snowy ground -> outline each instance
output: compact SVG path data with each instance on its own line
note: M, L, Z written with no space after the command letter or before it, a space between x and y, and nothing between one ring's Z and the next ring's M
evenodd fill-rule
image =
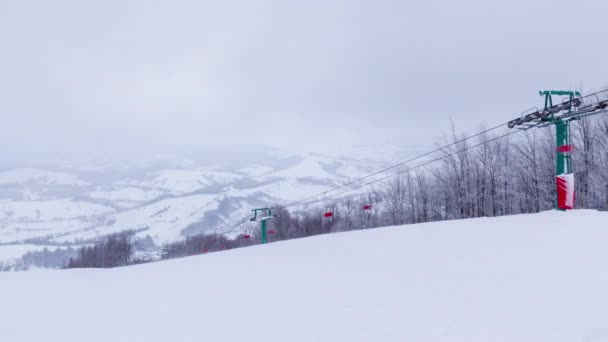
M157 263L109 270L42 271L0 274L0 341L147 341L296 341L462 341L471 342L608 341L608 213L577 211L566 213L553 212L491 219L477 219L388 228L322 236Z

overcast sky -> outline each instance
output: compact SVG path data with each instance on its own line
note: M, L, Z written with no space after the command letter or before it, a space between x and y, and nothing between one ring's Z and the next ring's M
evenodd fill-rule
M22 1L0 1L0 149L3 153L92 154L124 150L137 151L223 144L264 144L306 151L344 150L356 145L380 145L387 142L404 145L430 144L454 123L465 131L502 122L534 105L542 105L537 90L549 88L598 89L608 85L607 1L516 0L412 1L260 1L178 1L112 1Z

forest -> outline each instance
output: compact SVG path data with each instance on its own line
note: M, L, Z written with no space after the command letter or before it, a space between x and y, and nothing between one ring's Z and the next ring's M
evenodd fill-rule
M385 226L421 223L434 221L533 213L555 208L556 187L555 182L556 147L554 127L516 132L508 136L481 134L471 141L454 130L436 145L445 146L431 163L422 159L419 164L407 165L398 170L394 176L365 188L365 191L329 200L321 197L314 203L290 207L275 205L276 218L269 220L269 242L298 238L316 235ZM571 154L576 186L576 208L608 210L608 119L601 116L571 122L571 138L575 149ZM62 266L70 268L81 267L114 267L149 261L134 257L134 253L142 242L134 238L133 232L107 236L93 244L64 252L47 250L28 253L22 261L22 269L32 265L42 267ZM166 259L213 252L254 245L260 243L259 228L250 226L249 231L230 236L215 233L195 235L161 247L160 259Z
M376 183L365 192L329 201L320 201L312 204L293 207L275 206L276 218L269 220L270 242L330 233L395 225L413 224L435 221L534 213L555 208L556 187L555 183L556 153L555 130L550 126L545 128L517 132L501 139L501 135L481 134L474 140L468 140L454 130L438 146L452 145L440 151L437 162L429 163L422 161L418 164L403 168L386 181ZM608 119L604 117L594 117L571 122L571 139L575 149L571 154L576 186L576 209L608 210ZM164 247L163 258L210 252L223 249L247 246L260 242L259 229L254 229L251 234L243 234L228 243L217 243L221 237L214 234L188 238ZM332 216L325 217L328 211Z

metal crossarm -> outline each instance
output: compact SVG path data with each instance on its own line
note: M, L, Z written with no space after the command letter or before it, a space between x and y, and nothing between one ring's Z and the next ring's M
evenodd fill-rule
M253 222L257 221L261 222L261 243L263 244L267 243L267 220L272 219L277 217L277 215L273 215L272 210L275 208L269 207L259 208L250 210L253 212L253 217L249 220Z

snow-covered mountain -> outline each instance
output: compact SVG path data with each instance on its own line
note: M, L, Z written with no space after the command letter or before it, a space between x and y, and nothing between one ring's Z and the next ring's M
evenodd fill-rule
M95 169L89 164L79 168L72 163L69 168L56 167L16 168L0 170L0 245L14 245L21 244L42 246L75 245L85 243L104 235L134 229L139 237L150 237L157 246L194 234L209 231L224 231L244 221L252 208L286 203L321 192L382 167L382 163L343 158L337 158L316 154L292 154L280 152L270 158L242 163L231 169L214 163L206 163L189 160L179 161L175 156L168 162L157 161L141 166L100 167Z

